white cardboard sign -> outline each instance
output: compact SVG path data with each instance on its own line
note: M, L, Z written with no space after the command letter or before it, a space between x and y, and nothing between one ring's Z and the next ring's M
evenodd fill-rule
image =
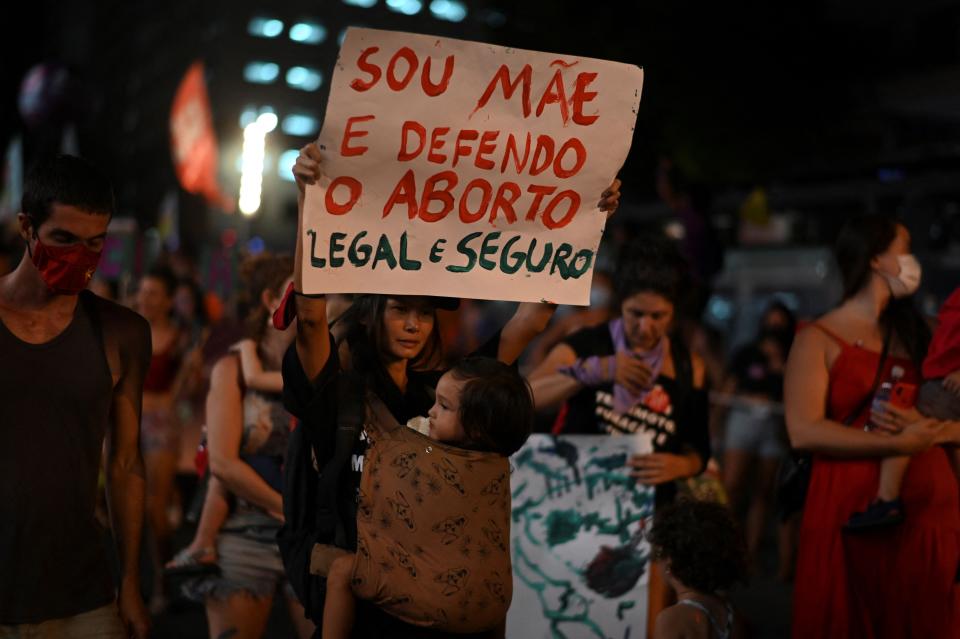
M593 59L531 51L423 35L353 28L346 35L337 63L321 137L324 177L307 191L301 228L303 289L308 293L384 293L587 304L593 265L606 219L596 205L628 156L644 75L637 66Z

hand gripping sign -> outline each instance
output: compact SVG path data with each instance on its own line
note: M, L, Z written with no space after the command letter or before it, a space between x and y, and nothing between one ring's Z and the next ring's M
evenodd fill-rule
M629 152L642 86L642 70L632 65L413 34L350 28L340 51L320 140L324 177L307 191L300 229L302 282L305 293L384 293L587 304L593 265L606 219L597 207L602 192L611 184Z

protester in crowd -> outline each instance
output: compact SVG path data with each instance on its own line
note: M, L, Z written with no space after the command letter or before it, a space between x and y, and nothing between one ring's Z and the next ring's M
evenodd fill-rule
M449 569L454 561L477 581L482 578L486 587L456 601L443 600L444 583L436 583L432 588L411 584L375 564L373 544L389 549L405 539L375 523L368 525L361 554L338 552L328 571L322 635L325 639L348 639L354 626L356 599L375 591L379 602L406 596L408 601L392 605L391 613L403 613L420 621L461 631L486 626L504 633L512 576L508 543L490 544L485 552L463 557L463 548L450 544L458 538L469 539L469 535L490 536L491 523L499 519L509 526L510 514L509 486L502 480L510 470L506 458L521 448L532 430L534 411L528 384L515 369L494 359L480 357L461 360L438 381L435 403L429 412L427 435L432 441L449 444L447 459L462 459L472 475L457 486L465 492L468 481L479 490L473 497L484 497L485 515L472 514L473 525L464 517L465 507L460 499L450 499L439 485L431 502L405 505L404 517L427 525L442 543L431 549L433 564L442 571ZM397 436L391 432L405 427L373 420L364 423L364 431L375 444L380 436L397 444L382 444L393 459L407 438L417 451L423 446L423 438ZM389 490L370 495L363 491L365 501L359 507L371 514L385 505L374 501ZM383 474L400 472L394 468L374 468L367 457L367 473ZM428 470L427 462L414 470ZM393 495L385 498L389 509ZM391 594L381 593L384 588L391 588ZM467 450L486 454L472 455ZM390 459L379 458L382 465ZM500 486L495 494L491 486ZM459 530L449 526L452 521Z
M392 418L401 424L428 413L434 401L432 396L443 371L436 369L441 347L435 309L455 307L456 300L418 296L360 295L341 320L344 334L339 344L328 328L325 297L296 295L287 298L298 319L296 347L288 349L283 368L285 403L304 423L296 434L308 451L299 471L288 459L288 473L300 481L285 484L285 505L288 524L279 536L292 581L299 583L310 617L321 620L324 583L309 576L309 558L314 542L332 543L353 551L356 539L356 500L367 442L361 438L338 442L340 412L347 359L352 380L385 404ZM480 349L479 355L488 355L508 364L514 363L531 339L544 329L554 309L547 304L521 304L509 323ZM358 604L353 636L401 638L447 636L403 623L361 600ZM294 167L301 215L305 186L320 179L322 154L315 143L303 148ZM342 474L323 473L336 483L317 497L318 476L310 460L315 458L319 468L348 452L352 455ZM314 508L336 511L340 511L319 530ZM601 209L614 209L619 196L617 182L601 203ZM296 512L302 501L309 502L308 513ZM295 277L294 290L300 290L300 281ZM322 500L333 499L336 505Z
M209 327L210 322L207 314L203 291L198 282L192 277L178 279L173 296L173 311L177 322L191 337L191 342L200 342L203 334Z
M653 639L736 639L746 636L745 628L727 596L731 587L744 578L746 567L742 536L726 507L715 503L683 499L655 513L653 524L648 536L654 560L660 566L666 580L677 594L677 603L665 609L656 618Z
M175 496L175 479L180 451L181 426L176 404L188 377L193 377L192 369L196 368L196 357L189 349L189 336L175 321L173 306L176 279L170 270L159 265L150 269L141 279L136 295L135 308L150 324L152 340L152 356L143 387L143 413L141 425L141 446L146 467L147 491L146 499L148 530L151 536L155 581L150 605L155 614L165 605L160 568L171 554L170 541L172 533L171 506L179 501Z
M717 402L725 419L725 437L723 455L723 475L725 488L734 511L744 524L748 564L752 572L757 569L758 554L774 503L777 473L787 448L783 412L783 372L794 335L796 322L790 309L776 301L762 315L758 336L734 355L729 373ZM783 535L789 531L783 531L780 543L790 543Z
M201 476L201 484L198 488L199 503L196 518L197 527L190 543L178 552L165 566L165 574L176 577L217 573L216 538L229 513L228 494L218 479L209 476L207 448L205 440L201 445L203 451L200 455L202 466L196 473ZM235 344L229 350L239 358L244 387L266 394L278 394L282 392L282 376L279 369L265 370L258 351L258 342L248 336ZM328 320L333 323L351 304L350 297L345 295L330 295L327 304Z
M95 271L115 204L110 182L97 169L78 157L60 156L40 163L27 179L18 224L27 251L15 271L0 279L0 387L4 390L0 437L0 636L146 638L149 621L140 594L139 557L145 486L139 436L142 385L150 359L150 328L139 315L84 290ZM103 437L107 437L106 477L113 532L120 562L119 594L113 584L112 565L94 515Z
M677 325L677 311L687 283L686 263L673 243L663 236L640 237L623 254L616 275L621 314L618 319L575 333L556 346L530 377L537 408L548 409L566 401L557 432L578 434L651 432L655 452L634 456L629 462L640 482L655 487L657 507L672 503L677 493L676 481L699 475L710 456L707 398L704 365L672 331ZM656 567L650 575L650 630L657 613L667 605L671 595Z
M180 485L186 487L195 482L194 460L197 449L201 442L204 423L204 406L209 383L209 376L213 361L208 366L204 352L212 331L204 300L204 293L194 276L178 279L173 298L174 321L186 337L188 352L195 352L195 362L184 372L191 377L184 380L182 391L176 399L175 408L180 427L179 452L176 468ZM183 495L190 493L184 490Z
M960 637L960 591L954 582L960 557L960 517L958 492L944 448L932 446L944 436L944 426L931 420L914 420L898 429L886 424L865 432L874 390L880 381L890 378L893 365L905 369L904 382L915 382L929 341L929 329L910 302L919 282L910 251L910 234L905 227L886 215L850 218L837 237L836 255L843 281L844 295L841 305L798 333L785 373L786 423L793 448L814 453L803 519L795 584L793 637ZM845 535L841 529L854 512L865 509L877 492L880 456L915 454L904 479L902 500L910 516L903 525L863 536Z
M188 585L189 594L204 600L211 637L263 637L275 593L284 590L289 611L299 637L308 637L314 632L313 624L304 618L303 609L293 593L285 576L276 540L277 533L282 523L282 470L293 419L284 409L279 393L264 393L245 385L238 356L230 353L214 366L206 406L210 469L217 481L210 486L201 530L213 529L216 538L214 558L220 567L220 575L204 577ZM264 368L269 371L278 371L284 352L293 339L293 331L276 331L269 327L269 315L278 305L292 273L293 263L289 256L275 256L265 253L249 259L242 265L242 284L244 291L248 334L255 343ZM217 529L229 507L224 492L236 503L217 534Z

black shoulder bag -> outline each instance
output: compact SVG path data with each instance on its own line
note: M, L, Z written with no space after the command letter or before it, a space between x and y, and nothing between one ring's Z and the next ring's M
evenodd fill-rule
M812 457L810 453L796 451L791 449L791 453L781 465L778 476L777 499L781 520L785 521L803 508L812 472ZM870 390L864 398L842 423L847 426L851 425L871 403L880 384L892 336L892 329L887 329L875 376Z

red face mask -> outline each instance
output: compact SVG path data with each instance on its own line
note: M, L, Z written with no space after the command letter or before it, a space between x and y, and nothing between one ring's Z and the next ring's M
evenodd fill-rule
M51 292L64 295L76 295L87 286L97 268L101 253L92 251L82 244L78 244L62 247L45 245L37 238L36 246L31 255L33 263Z

